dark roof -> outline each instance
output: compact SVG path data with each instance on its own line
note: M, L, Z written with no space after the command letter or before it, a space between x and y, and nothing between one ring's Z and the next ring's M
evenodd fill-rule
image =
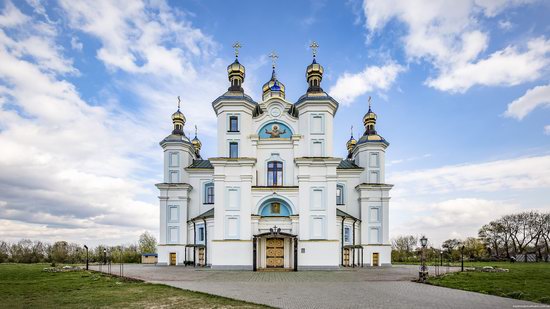
M190 221L192 221L198 219L203 219L207 218L214 217L214 208L211 209L189 220Z
M361 220L343 211L339 209L336 210L337 216L348 218L350 218L356 220L361 221Z
M209 160L196 159L198 160L193 160L193 162L188 168L207 169L213 169L213 167Z
M337 169L362 169L362 168L356 165L354 161L355 160L344 159L346 160L342 160L337 167Z

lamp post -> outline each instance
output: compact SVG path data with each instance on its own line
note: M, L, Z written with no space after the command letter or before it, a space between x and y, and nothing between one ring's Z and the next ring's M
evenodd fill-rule
M466 246L462 245L460 251L461 249L461 270L463 273L464 269L464 251L465 247Z
M107 263L107 251L105 247L103 251L104 255L104 265L108 264Z
M84 245L84 247L86 250L86 270L90 269L89 268L89 264L88 253L88 249L87 245Z
M424 236L422 236L422 237L420 240L422 248L421 255L421 270L419 273L419 281L421 282L425 282L426 280L427 274L427 270L425 264L424 252L425 248L427 245L427 241L428 239Z

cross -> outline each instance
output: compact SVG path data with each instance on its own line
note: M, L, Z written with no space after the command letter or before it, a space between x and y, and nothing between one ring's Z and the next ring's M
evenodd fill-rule
M197 137L197 131L198 133L197 125L195 125L195 137Z
M236 42L231 46L235 49L235 54L236 58L238 58L239 50L242 46L238 41Z
M350 129L351 133L351 137L353 137L353 125L351 125L351 131Z
M176 97L178 98L178 111L180 108L180 103L181 99L180 101L180 96Z
M371 96L369 96L368 101L369 107L369 111L371 108Z
M280 57L273 51L269 56L272 60L272 65L273 69L275 68L276 60Z
M317 42L313 41L309 47L312 49L313 56L315 59L317 52L318 47L319 49L319 44L318 46Z

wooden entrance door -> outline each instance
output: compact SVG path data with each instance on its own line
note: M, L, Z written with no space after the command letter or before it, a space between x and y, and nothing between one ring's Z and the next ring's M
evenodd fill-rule
M201 266L205 266L205 248L199 248L199 253L198 251L199 257L199 265Z
M170 253L170 265L176 265L176 253Z
M372 266L379 266L379 253L373 253L372 260Z
M266 268L284 268L284 239L280 238L267 238L266 241Z
M343 266L350 266L350 249L348 248L344 248L343 255Z

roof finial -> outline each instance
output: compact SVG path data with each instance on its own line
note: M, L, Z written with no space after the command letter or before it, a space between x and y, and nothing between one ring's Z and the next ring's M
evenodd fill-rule
M273 50L269 56L272 60L272 68L275 69L276 63L276 61L279 57Z
M313 41L309 47L311 48L313 56L313 58L315 58L317 53L317 48L318 50L319 46L316 41Z
M180 105L181 99L180 101L180 96L176 97L178 98L178 112L180 109Z
M350 129L351 133L351 138L353 138L353 125L351 125L351 131Z
M197 138L197 134L198 130L197 125L195 125L195 138Z
M239 50L242 46L238 41L236 42L231 46L235 49L235 54L236 58L238 58Z
M371 96L369 96L368 101L369 107L369 111L371 111Z

